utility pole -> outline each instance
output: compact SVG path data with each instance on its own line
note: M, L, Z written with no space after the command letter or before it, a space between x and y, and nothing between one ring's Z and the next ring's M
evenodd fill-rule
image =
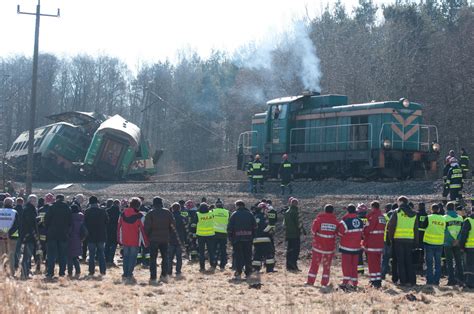
M27 160L26 183L26 191L27 195L31 194L32 190L33 155L34 151L34 132L35 128L36 106L37 85L38 71L38 60L39 40L40 16L55 17L60 17L60 11L61 10L57 9L57 14L54 15L50 14L41 14L40 7L40 0L37 0L36 13L24 12L20 11L20 5L17 5L17 14L36 15L35 33L34 50L33 59L32 82L30 113L29 135L28 140L28 153Z
M7 143L6 142L7 138L6 137L5 120L3 117L0 122L0 136L1 140L0 144L1 164L0 170L2 183L2 191L4 191L6 182L5 175L6 177L5 168L5 155L8 149ZM1 81L0 106L0 116L5 117L6 88L6 83L10 76L6 74L1 74L0 77Z

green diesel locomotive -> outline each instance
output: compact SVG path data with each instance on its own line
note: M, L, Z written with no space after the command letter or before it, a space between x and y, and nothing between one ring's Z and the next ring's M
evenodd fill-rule
M245 170L250 159L257 154L261 156L270 177L277 177L282 154L286 153L293 164L295 177L316 179L328 177L409 178L433 176L437 174L437 160L439 155L438 132L436 126L423 124L422 105L408 100L373 102L358 104L349 104L347 96L341 95L321 95L317 93L306 93L302 95L275 99L267 102L267 112L254 114L251 130L240 134L237 151L238 169Z

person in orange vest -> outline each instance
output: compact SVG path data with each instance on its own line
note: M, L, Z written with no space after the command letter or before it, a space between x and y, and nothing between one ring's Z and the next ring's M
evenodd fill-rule
M351 204L346 208L348 212L339 223L337 228L337 232L340 237L339 250L342 254L342 264L343 280L340 286L341 290L355 289L358 284L358 272L357 270L359 255L361 251L361 244L363 229L363 221L357 217L356 209L355 205Z
M384 237L386 222L386 220L380 209L380 205L378 201L373 201L369 212L366 217L367 221L364 227L364 239L363 243L367 255L370 281L371 287L380 288L382 279L381 268L381 260L384 248Z
M336 237L338 222L334 213L334 208L330 203L324 206L324 213L320 213L313 222L311 231L313 235L312 254L312 260L306 284L309 285L314 285L320 264L322 261L323 271L321 282L321 286L327 286L329 282L331 265L335 250L336 244Z

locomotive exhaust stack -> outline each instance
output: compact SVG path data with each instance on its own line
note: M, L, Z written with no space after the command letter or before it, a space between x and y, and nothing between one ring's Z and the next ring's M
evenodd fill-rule
M321 95L320 92L309 90L303 90L302 95L305 96L317 96Z

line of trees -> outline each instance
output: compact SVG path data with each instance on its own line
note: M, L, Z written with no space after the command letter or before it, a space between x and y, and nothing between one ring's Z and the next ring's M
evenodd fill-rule
M154 148L166 150L161 163L163 172L183 171L234 164L235 146L240 132L249 129L252 114L264 110L267 99L302 93L303 85L295 67L290 62L297 47L291 47L282 39L271 52L271 69L246 66L241 60L252 59L262 47L257 44L245 46L232 56L218 50L205 60L195 53L183 54L175 64L163 61L143 65L134 73L119 59L109 56L94 57L85 55L63 58L48 54L40 54L39 72L37 125L48 123L45 117L50 114L73 110L120 114L141 126ZM320 85L323 93L347 94L351 102L407 98L424 104L425 123L438 125L442 145L444 149L464 147L474 152L474 144L469 126L474 113L474 7L465 0L424 0L419 3L397 2L379 8L369 0L360 0L358 6L350 13L339 1L315 19L303 21L309 26L309 35L317 50L322 74ZM0 58L0 100L5 106L3 145L9 146L18 134L27 129L28 110L31 84L31 58L23 56Z

